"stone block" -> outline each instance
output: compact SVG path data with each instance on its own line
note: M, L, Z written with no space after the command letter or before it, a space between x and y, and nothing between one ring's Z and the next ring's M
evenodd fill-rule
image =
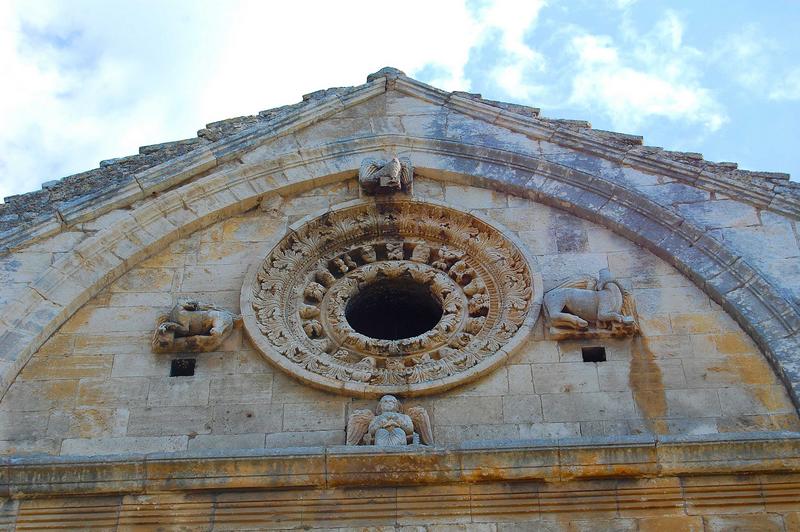
M283 431L313 431L342 429L346 426L345 411L345 398L321 404L310 404L306 403L292 404L284 404Z
M279 432L267 434L265 440L265 448L276 448L295 447L345 445L345 430L336 430L309 431L301 432Z
M793 257L797 257L799 253L797 240L791 227L785 224L778 225L727 228L722 230L724 241L734 250L739 250L745 254L753 265L767 264L775 259Z
M117 307L113 308L93 307L82 307L62 328L62 332L71 333L76 332L95 335L119 332L126 333L139 332L146 336L151 335L158 317L163 313L164 309L142 306L138 307Z
M331 393L314 389L293 379L281 371L276 371L273 377L273 397L280 397L282 402L287 403L324 403L330 401L338 401L341 397Z
M554 363L559 361L559 343L554 341L536 340L529 338L523 342L521 346L513 356L509 360L519 364L550 363Z
M452 396L501 396L509 393L509 387L506 367L501 367L480 378L474 382L457 388L448 395Z
M774 532L784 532L783 519L778 515L760 514L762 515L737 515L733 516L723 515L714 515L702 517L705 524L705 531L710 532L745 531Z
M518 232L519 238L534 256L549 256L558 253L557 244L552 236L552 231L546 227L542 227L531 230L522 230Z
M149 390L149 380L145 378L112 378L103 380L95 379L84 379L80 381L78 393L78 404L82 406L97 407L111 407L143 405L146 401Z
M537 395L515 395L503 397L503 421L507 423L534 423L542 421L541 398Z
M493 424L455 425L437 425L434 429L434 439L437 444L444 445L452 445L466 442L499 441L518 440L520 432L518 424L500 423Z
M571 422L601 420L606 420L635 417L634 403L630 392L596 392L594 393L560 393L546 394L542 396L542 405L545 421L558 422Z
M675 271L672 267L662 260L651 253L639 247L632 247L626 251L608 253L608 266L617 278L650 278L674 275Z
M581 423L547 423L541 422L532 424L522 423L519 426L519 437L522 439L555 439L580 437L582 433Z
M240 264L250 264L259 258L253 255L260 250L258 246L254 246L248 243L224 241L222 242L201 242L196 259L198 266L215 267L219 265Z
M684 365L681 360L671 359L660 359L649 364L645 364L642 368L637 366L638 375L631 376L631 361L609 361L597 364L598 379L600 391L625 391L636 387L630 383L646 382L650 385L662 387L666 389L687 387L684 371Z
M115 307L137 307L146 306L170 308L173 304L173 296L168 292L118 292L109 294L108 306Z
M508 390L510 394L529 394L534 392L531 370L531 366L528 364L515 364L507 366L508 378Z
M507 197L505 194L496 192L491 190L460 185L455 185L445 184L445 200L449 203L468 209L507 208Z
M125 408L117 408L113 409L105 408L80 407L73 410L63 411L55 411L50 414L47 430L47 436L57 438L90 438L120 436L125 436L129 418L129 411Z
M261 404L270 403L272 396L272 385L273 375L269 373L254 373L256 374L233 375L211 379L210 388L210 397L212 402L217 405L230 404Z
M11 455L39 455L44 454L57 455L61 447L62 441L61 439L39 437L34 439L6 440L0 440L0 456Z
M537 394L565 393L576 392L595 392L599 391L597 364L580 362L572 363L563 362L556 364L536 364L532 365L534 388Z
M715 434L719 432L718 418L705 418L687 419L669 419L665 420L666 425L669 434L679 434L694 435Z
M74 345L74 353L87 355L100 354L114 354L118 356L122 354L141 353L149 353L150 347L151 335L145 335L140 332L138 333L118 333L98 334L94 335L90 334L80 334L75 336Z
M681 312L689 308L696 311L710 310L708 297L695 287L675 287L671 288L635 289L634 294L638 311L643 314L664 314Z
M596 276L599 269L608 268L608 255L601 253L562 253L558 254L545 255L540 258L540 265L545 291L549 290L569 279L583 275L589 275ZM615 275L622 277L616 270L612 269Z
M130 419L127 429L127 436L170 436L206 434L211 432L211 411L205 406L197 406L191 407L183 406L173 407L134 408L130 409Z
M188 440L188 451L199 450L218 450L241 449L249 449L264 448L265 444L265 434L261 433L253 434L200 434Z
M210 287L214 287L218 290L232 290L240 288L247 268L250 264L242 263L237 264L232 264L218 265L213 267L199 266L185 267L183 275L180 284L180 291L184 293L195 293L205 291Z
M36 353L36 357L61 356L66 356L72 354L75 342L75 336L66 334L56 333L47 340L39 349Z
M400 487L396 489L397 524L402 526L417 525L424 525L431 531L435 530L443 532L459 530L458 524L472 522L469 514L470 506L469 487L462 485L444 485L440 486L408 487ZM441 501L447 501L446 505L442 505Z
M777 383L775 376L765 359L758 354L754 353L750 355L733 355L725 357L700 357L696 359L683 361L688 387L725 387L741 385L765 385Z
M236 366L235 373L240 374L273 374L273 367L268 363L262 355L252 350L246 349L236 353Z
M212 434L274 433L282 431L283 415L283 405L217 405L212 407L211 420Z
M121 277L111 285L110 292L120 292L169 293L173 286L173 281L175 277L175 270L163 268L135 268L130 271Z
M32 381L24 381L18 380L13 383L6 393L0 406L0 410L11 411L44 411L52 409L59 409L72 408L75 404L78 388L78 380Z
M46 436L48 421L48 411L31 412L0 410L0 440L33 440Z
M203 406L208 405L210 380L206 378L186 377L167 377L165 378L152 378L148 395L147 406Z
M702 517L698 516L661 516L657 517L644 517L637 519L638 527L639 532L661 532L666 530L688 532L704 532L704 526Z
M633 519L625 519L620 518L616 519L582 519L570 520L568 524L568 530L571 532L631 532L638 531L637 524L637 520Z
M442 398L434 404L434 417L436 425L469 425L498 423L502 418L503 406L502 397L496 396L488 397L454 397Z
M691 337L675 335L665 336L650 337L647 341L648 349L656 359L678 359L693 358L696 353Z
M667 416L672 417L695 418L712 417L721 415L720 402L716 390L694 389L674 390L667 390L664 392L667 404Z
M680 214L705 229L711 229L723 227L737 227L755 225L760 223L755 209L749 205L734 200L720 200L689 204L682 204L677 207Z
M727 416L735 416L764 414L787 413L795 410L790 401L785 387L781 385L767 385L765 386L746 386L722 388L718 390L723 414Z
M18 378L25 380L48 380L94 378L100 378L110 376L113 360L113 355L74 355L72 356L54 356L50 357L34 356L26 365Z
M142 437L122 437L79 439L66 439L62 442L61 455L71 455L88 456L130 453L173 452L187 449L188 436Z
M669 317L672 329L677 334L705 334L718 332L722 329L724 321L719 318L722 313L710 312L672 312Z

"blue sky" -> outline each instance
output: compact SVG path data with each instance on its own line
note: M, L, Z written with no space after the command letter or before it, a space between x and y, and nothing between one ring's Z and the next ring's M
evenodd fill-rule
M309 1L301 3L246 1L10 1L0 2L0 72L4 72L0 105L0 197L38 189L43 182L95 167L100 160L136 153L139 146L191 137L207 123L298 101L301 95L322 88L363 83L367 74L387 65L398 67L411 76L444 89L479 92L488 98L540 106L544 117L586 119L598 128L643 135L646 144L703 153L708 160L738 162L743 169L789 172L800 179L800 36L800 2L787 0L678 2L621 0L549 1L407 1L402 3Z

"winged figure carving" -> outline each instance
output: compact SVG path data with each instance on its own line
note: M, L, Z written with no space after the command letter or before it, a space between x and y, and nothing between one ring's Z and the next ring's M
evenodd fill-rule
M366 409L355 410L349 417L347 426L346 437L346 445L402 446L416 444L433 445L432 427L426 410L420 406L416 406L403 409L398 399L390 395L386 395L380 399L376 412Z
M598 278L583 276L569 280L554 288L544 295L544 309L545 317L551 328L551 332L558 330L588 331L593 328L612 330L621 335L635 334L637 330L635 303L632 294L615 278L607 268L600 270Z
M365 193L369 194L384 193L403 191L410 194L412 190L414 169L409 158L393 156L389 161L370 158L366 158L362 161L359 171L359 181Z

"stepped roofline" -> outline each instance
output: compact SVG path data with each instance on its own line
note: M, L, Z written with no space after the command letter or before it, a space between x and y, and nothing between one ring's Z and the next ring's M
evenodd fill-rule
M256 140L300 129L384 92L395 91L431 102L528 136L535 140L544 140L642 170L652 172L711 191L720 192L756 207L796 218L800 217L800 183L791 182L787 173L740 170L736 163L707 161L698 153L672 151L645 145L641 136L595 129L587 121L554 119L542 116L538 108L486 99L479 94L458 91L446 92L409 77L396 68L387 67L367 76L367 83L358 86L329 88L304 95L300 102L259 112L254 115L237 117L210 123L198 131L197 137L141 147L138 154L101 161L97 168L44 183L41 190L8 197L0 207L0 253L52 234L175 185L226 160L239 147L244 147Z

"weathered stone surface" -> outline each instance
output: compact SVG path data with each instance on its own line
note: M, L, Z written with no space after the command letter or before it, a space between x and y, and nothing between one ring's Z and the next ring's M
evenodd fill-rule
M798 188L775 176L748 174L700 158L641 146L637 139L591 130L589 124L541 119L536 112L466 94L447 94L387 70L365 87L315 94L293 109L207 126L201 143L143 150L179 155L90 198L56 207L60 214L26 229L0 238L5 255L0 261L0 389L11 386L0 402L0 454L79 454L203 450L205 455L141 457L126 474L116 461L100 474L96 464L46 466L28 476L18 494L128 493L92 501L115 526L150 526L142 512L169 513L156 523L208 525L264 527L283 514L280 526L334 528L372 525L493 530L511 527L556 529L765 528L796 525L797 446L787 435L716 436L734 431L799 430L800 422L782 381L798 397L800 372L797 362ZM347 415L367 405L293 381L254 351L249 338L235 330L214 352L198 354L194 377L169 377L172 357L148 353L155 318L183 297L203 298L237 313L249 307L238 298L247 268L302 218L315 210L333 211L359 195L355 173L363 157L385 158L395 152L413 159L419 173L413 201L438 201L496 221L503 237L527 246L542 273L544 288L609 267L636 298L641 335L631 339L552 340L533 322L502 364L475 382L421 399L440 447L410 455L352 455L334 448L262 461L266 448L344 444ZM83 515L89 499L71 501L27 500L8 511L51 525ZM585 364L581 349L602 346L608 361ZM68 199L56 185L32 201ZM329 486L361 483L383 486L343 492ZM645 435L644 440L599 441L588 437ZM9 472L8 462L0 462L0 498ZM167 496L164 490L217 490Z

